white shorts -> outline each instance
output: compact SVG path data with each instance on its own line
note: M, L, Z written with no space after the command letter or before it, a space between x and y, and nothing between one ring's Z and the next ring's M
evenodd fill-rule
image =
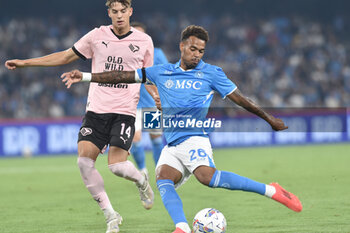
M193 136L178 145L170 147L166 146L162 149L161 155L157 164L156 169L162 165L166 165L170 166L174 168L182 173L182 177L180 181L176 185L175 183L175 188L178 188L188 180L195 169L200 166L204 166L215 167L212 150L209 138L205 137L197 136Z
M143 114L142 108L138 108L136 113L135 128L135 132L138 131L142 131L143 127L142 128L143 123L143 119L142 112ZM162 135L162 131L158 129L149 129L146 131L153 135ZM147 110L158 110L155 108L147 108Z

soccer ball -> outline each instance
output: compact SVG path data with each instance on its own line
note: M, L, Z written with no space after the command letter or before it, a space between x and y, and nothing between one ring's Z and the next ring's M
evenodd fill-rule
M226 231L227 223L226 225L226 220L223 214L219 211L215 209L211 208L205 208L197 213L194 218L193 223L193 233L225 233Z

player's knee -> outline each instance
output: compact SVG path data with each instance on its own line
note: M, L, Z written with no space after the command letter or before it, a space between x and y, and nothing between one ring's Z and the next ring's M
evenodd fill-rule
M173 177L171 177L161 173L156 173L156 178L157 182L159 180L164 180L168 179L173 180Z
M109 165L108 167L111 172L116 175L120 177L124 177L125 178L127 176L128 164L129 166L128 161L124 161L126 162L121 162Z
M212 178L206 175L199 175L201 176L196 176L197 180L202 184L208 186L209 186L211 179Z
M181 180L182 176L181 172L180 172L173 168L167 165L163 165L159 167L158 167L156 171L156 180L172 180L174 183L175 184L179 182Z
M79 149L78 152L78 158L81 158L90 157L90 152L87 151L89 150L83 149Z
M163 180L168 179L170 178L166 175L167 174L163 172L161 168L157 168L156 171L156 179L157 181L159 180Z
M91 172L91 171L94 167L95 163L95 161L90 158L84 157L78 157L77 162L77 164L80 170L82 176L84 177Z
M78 144L78 156L83 158L86 157L92 159L94 162L98 156L100 152L100 149L94 144L89 141L80 141Z
M210 183L215 172L215 168L207 167L202 166L202 167L197 168L194 172L194 174L196 178L200 183L204 185L209 186Z

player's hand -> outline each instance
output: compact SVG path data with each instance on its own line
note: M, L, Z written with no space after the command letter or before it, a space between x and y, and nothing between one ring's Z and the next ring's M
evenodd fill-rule
M274 118L273 116L272 122L271 120L270 124L273 130L277 131L281 131L289 128L288 127L288 126L285 125L283 121L284 120L282 120L278 118Z
M9 60L5 62L5 67L10 70L15 70L16 68L24 66L24 62L21 60L15 59L13 60Z
M72 84L80 82L82 79L82 72L81 72L78 70L72 70L74 71L67 72L62 74L61 76L62 82L66 85L68 89L70 88Z

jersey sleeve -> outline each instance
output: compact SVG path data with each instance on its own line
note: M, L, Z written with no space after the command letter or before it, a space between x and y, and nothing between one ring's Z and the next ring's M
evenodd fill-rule
M149 67L145 68L146 76L146 81L147 83L157 85L159 75L158 75L161 69L161 66L151 66L153 67ZM139 77L142 77L142 70L140 69L137 70Z
M144 62L143 67L149 67L153 66L154 58L154 47L152 39L149 39L149 44L148 42L147 47L144 58Z
M223 98L230 94L237 89L237 86L229 79L228 79L226 75L221 68L217 67L214 67L215 70L212 75L213 75L212 82L211 87L212 85L213 90L217 91L221 96Z
M91 43L92 43L96 29L94 29L85 35L78 41L76 42L72 48L75 53L81 58L84 60L89 59L91 59L93 54Z

